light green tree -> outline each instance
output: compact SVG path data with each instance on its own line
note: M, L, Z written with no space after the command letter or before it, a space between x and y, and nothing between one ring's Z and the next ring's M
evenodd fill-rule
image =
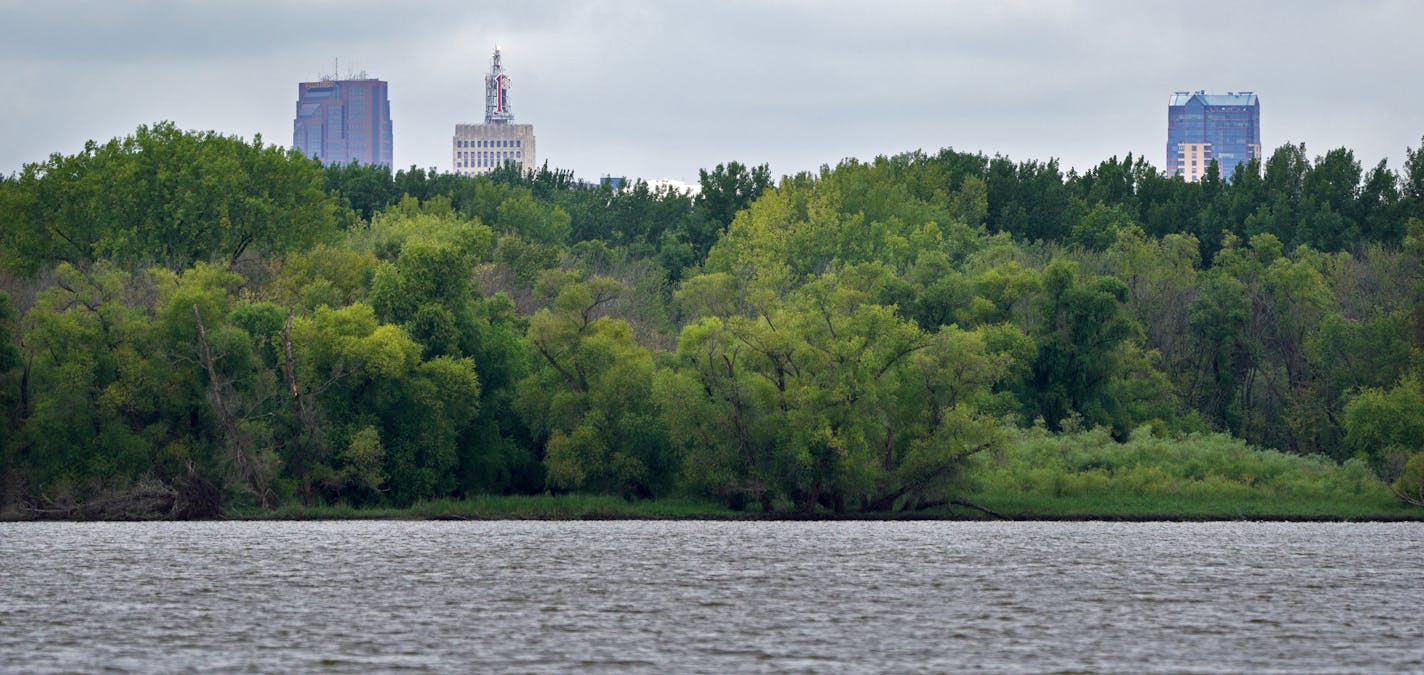
M539 364L518 386L516 406L543 447L543 460L550 489L577 490L645 497L662 494L670 485L678 467L652 397L653 365L651 352L634 341L628 323L605 315L625 290L618 282L601 276L581 280L559 276L553 306L536 313L529 321L528 339Z
M1401 499L1424 508L1424 387L1417 375L1410 375L1389 389L1365 388L1347 404L1344 411L1345 441L1352 450L1368 459Z

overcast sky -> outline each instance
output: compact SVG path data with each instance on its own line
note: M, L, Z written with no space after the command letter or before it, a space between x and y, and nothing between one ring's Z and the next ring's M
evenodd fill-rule
M483 75L496 42L503 48L516 122L534 124L540 159L589 179L606 174L695 181L698 169L731 160L768 164L780 176L842 160L945 147L1027 159L1059 158L1065 166L1085 168L1113 155L1144 154L1160 168L1164 161L1167 98L1176 90L1254 91L1261 97L1263 145L1304 142L1311 156L1345 145L1368 167L1387 157L1394 168L1424 134L1424 90L1418 72L1424 61L1424 2L1397 0L1334 2L1073 2L922 2L632 1L381 2L362 0L191 2L0 0L0 173L8 174L53 152L74 153L89 139L106 140L157 120L290 145L298 82L331 72L334 64L389 81L396 165L448 168L454 124L483 121Z

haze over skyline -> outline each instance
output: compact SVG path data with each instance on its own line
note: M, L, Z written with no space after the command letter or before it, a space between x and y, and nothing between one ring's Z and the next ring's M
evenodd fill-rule
M1424 5L1400 0L1349 3L1269 2L1240 7L1214 0L1187 6L1126 2L814 2L634 3L541 1L524 3L414 2L396 6L362 0L220 4L193 2L0 2L0 175L58 152L69 154L159 120L290 146L297 82L315 80L339 58L343 75L360 70L390 83L396 165L450 169L449 148L455 124L483 119L483 76L496 43L513 78L512 101L517 122L535 125L542 161L589 179L605 174L695 181L698 169L725 162L768 163L778 176L858 157L951 147L1024 159L1056 159L1080 170L1131 151L1163 168L1168 96L1178 90L1255 91L1262 101L1262 140L1266 154L1285 142L1305 143L1311 157L1344 145L1367 169L1384 157L1398 170L1406 147L1418 147L1424 131L1424 91L1412 84L1424 48L1413 34L1424 21Z

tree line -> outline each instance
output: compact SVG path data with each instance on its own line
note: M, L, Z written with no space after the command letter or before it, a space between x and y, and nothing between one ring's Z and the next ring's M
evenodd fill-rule
M1217 431L1290 453L1366 461L1401 497L1424 503L1424 149L1410 149L1401 174L1381 163L1367 173L1344 148L1311 160L1298 144L1196 184L1165 176L1141 158L1111 159L1079 175L1046 163L945 151L855 160L773 181L768 168L731 162L700 173L700 193L584 185L563 171L502 169L483 177L355 165L323 166L288 149L160 124L0 178L0 505L12 510L62 509L158 485L204 506L391 505L480 494L601 493L636 498L692 494L750 510L898 510L945 502L974 479L968 458L997 452L1015 425L1054 433L1102 427L1121 441L1138 430L1166 438Z

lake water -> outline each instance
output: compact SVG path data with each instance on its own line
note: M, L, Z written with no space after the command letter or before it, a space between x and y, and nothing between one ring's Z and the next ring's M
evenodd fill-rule
M232 670L237 671L573 671L696 672L761 671L869 672L1020 671L1424 671L1424 524L1198 524L858 522L513 522L281 522L0 524L0 669L7 672Z

